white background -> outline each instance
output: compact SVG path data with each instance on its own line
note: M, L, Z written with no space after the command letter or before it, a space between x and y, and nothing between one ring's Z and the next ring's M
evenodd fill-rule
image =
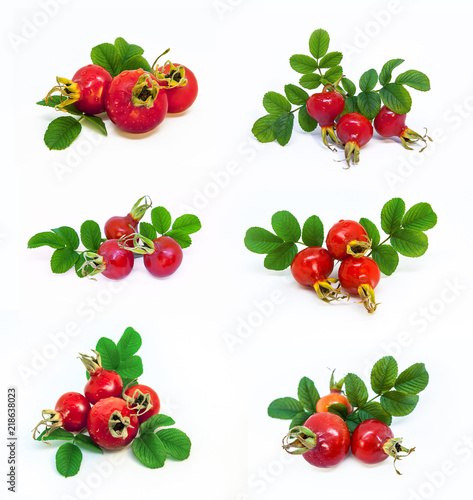
M467 301L472 275L469 254L472 241L468 212L471 198L472 68L468 63L471 6L452 16L441 2L371 1L356 5L346 0L322 7L307 1L280 2L240 0L204 1L156 2L138 7L127 2L49 1L24 1L22 7L10 7L2 21L4 114L3 118L2 205L0 252L2 258L3 412L5 416L7 386L17 386L19 397L18 497L31 498L54 491L56 499L111 498L149 489L151 495L171 499L265 500L340 492L368 498L450 498L465 490L473 456L469 371L472 343ZM435 140L423 154L405 151L398 142L375 138L361 151L361 164L345 171L341 157L323 148L318 133L303 134L297 126L289 146L259 145L249 132L254 121L265 113L260 102L266 90L282 91L285 83L297 83L298 76L287 64L292 53L307 53L307 38L319 27L331 33L330 49L344 52L344 73L355 82L366 69L379 68L390 58L406 58L399 71L415 68L429 75L433 89L426 94L412 90L413 106L407 124L420 133L426 125ZM184 463L169 461L162 470L148 470L135 461L130 449L100 457L85 453L80 473L66 480L57 474L54 463L55 444L48 450L29 436L43 409L52 407L63 392L82 389L85 379L76 353L89 350L103 334L117 341L126 326L133 326L143 337L144 382L155 387L163 401L163 408L193 440L192 456ZM269 227L272 213L287 208L302 221L313 213L321 217L327 230L338 219L367 217L378 223L381 206L393 196L403 197L408 207L423 200L431 203L440 220L429 234L430 249L420 259L401 258L397 272L380 283L376 291L381 307L370 317L354 299L347 304L327 305L291 280L290 273L265 271L262 257L248 252L241 241L248 226ZM267 406L276 397L295 396L300 377L309 376L324 394L333 368L341 375L350 371L369 379L369 369L380 356L394 354L401 370L415 362L425 362L432 379L413 415L394 421L392 430L417 452L398 465L405 475L397 477L388 462L369 468L350 457L333 470L316 470L299 457L284 456L279 444L288 423L267 418ZM168 118L155 132L139 138L120 133L107 120L107 139L87 128L68 150L50 153L41 139L55 112L33 104L47 93L57 75L68 77L88 61L91 47L119 36L142 46L149 61L170 45L172 57L193 69L201 85L197 102L184 116ZM189 212L200 216L203 225L177 273L167 280L152 279L137 260L133 273L123 282L79 280L73 273L57 276L49 272L50 249L26 250L31 235L63 224L77 228L88 218L103 224L111 215L125 215L137 198L145 194L177 216Z

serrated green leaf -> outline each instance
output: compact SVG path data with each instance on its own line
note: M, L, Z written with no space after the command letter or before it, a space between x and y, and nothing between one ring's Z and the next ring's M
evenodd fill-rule
M373 249L371 256L375 261L378 265L381 272L387 276L389 276L393 274L397 267L399 262L399 256L398 254L391 245L382 245Z
M437 222L437 215L432 209L431 205L427 203L421 202L411 207L404 216L402 222L402 228L420 231L425 231L434 227Z
M385 63L379 76L379 80L380 84L384 86L390 82L392 77L392 71L398 66L404 62L404 59L392 59Z
M272 216L271 221L271 225L277 236L281 238L286 242L297 242L301 236L301 229L299 223L294 215L287 211L283 210L277 212Z
M299 401L307 411L314 413L316 412L316 406L317 402L320 398L319 394L315 386L313 381L306 377L304 377L299 381L298 392L298 397Z
M280 271L288 268L291 264L294 258L297 253L297 246L293 243L289 242L285 242L269 252L268 253L264 261L264 265L266 269Z
M367 420L373 418L379 420L389 426L392 424L392 416L382 407L380 403L376 402L371 402L363 405L359 410L359 416L361 421Z
M369 121L375 118L379 112L381 108L381 101L380 96L375 92L371 91L369 92L362 92L358 94L357 99L357 103L360 113L365 116Z
M96 349L100 354L103 368L107 370L115 370L119 367L120 363L120 355L116 344L110 339L105 337L101 337L98 341L96 345Z
M50 264L52 272L56 274L62 274L73 268L79 257L81 255L70 247L65 247L55 250L51 258Z
M43 106L54 108L61 103L67 99L63 96L53 95L48 98L48 103L44 99L36 103L37 104ZM71 114L77 116L81 116L85 114L78 110L74 103L63 107L61 109Z
M158 238L158 234L152 224L145 222L141 222L139 228L139 233L146 238L151 239L149 240L153 241Z
M146 433L133 440L132 445L133 452L136 458L145 466L152 469L155 469L163 467L165 462L167 453L164 445L155 433Z
M311 53L316 59L320 59L322 57L327 53L330 41L330 38L328 32L322 29L316 29L311 35L309 41L309 49Z
M343 112L342 115L348 113L358 112L359 110L357 104L357 97L355 96L350 96L345 99L345 107Z
M104 122L100 117L93 115L83 115L86 120L91 123L97 128L99 129L102 134L106 136L108 135L106 127Z
M259 142L264 143L268 143L274 141L276 137L274 126L277 120L278 120L278 116L274 115L267 115L258 119L254 124L252 130L253 134Z
M322 78L321 75L313 73L308 73L310 74L304 74L299 80L300 85L305 88L307 89L311 89L312 90L317 88L321 85L322 81L321 82Z
M171 426L175 424L175 421L170 417L166 415L162 414L156 414L158 415L153 415L147 420L142 424L140 426L140 434L142 435L146 433L154 433L158 428Z
M312 73L318 68L317 61L311 57L306 55L301 54L297 54L290 57L290 65L292 69L299 73L304 74Z
M74 265L75 270L76 274L79 278L83 278L87 276L87 269L83 269L82 266L84 265L85 261L84 253L80 253L80 254L77 260ZM89 272L93 271L90 267Z
M428 248L428 237L422 232L409 229L399 229L392 234L390 242L393 248L406 257L419 257L423 255Z
M360 90L364 92L368 92L373 90L376 85L378 81L378 75L375 69L371 69L362 74L359 81Z
M47 436L44 435L49 429L45 429L36 439L38 441L53 441L57 440L66 441L71 441L75 438L74 434L62 428L58 428L53 431Z
M363 405L367 401L368 397L368 392L365 384L362 379L353 373L350 373L345 376L345 392L348 400L350 404L354 407L358 407Z
M397 378L394 386L397 391L407 394L417 394L422 391L427 387L429 380L429 375L425 368L424 363L417 363L412 365L401 373Z
M341 84L345 91L347 92L348 96L353 96L356 92L356 86L352 81L347 78L342 78L341 80Z
M166 233L166 236L168 236L172 238L184 249L184 248L188 248L192 244L192 240L188 233L183 232L185 231L177 230L171 230Z
M63 150L70 146L80 133L82 129L81 125L75 118L66 116L57 118L50 123L44 135L44 142L50 150Z
M308 93L304 90L297 86L292 84L287 84L289 85L285 85L285 92L286 96L290 103L297 105L305 105L309 97Z
M142 360L140 356L133 355L124 360L121 360L117 369L116 370L122 378L136 379L140 377L143 373L143 367Z
M379 94L383 102L389 109L398 114L405 114L409 112L411 108L412 102L411 96L407 90L401 85L397 83L389 83L380 89Z
M141 55L145 52L139 45L130 44L121 37L117 37L114 43L115 47L117 48L119 52L121 57L122 63L128 60L137 55Z
M326 71L324 75L324 79L333 84L335 84L336 81L340 79L343 74L343 70L341 66L334 66Z
M384 232L389 235L400 228L402 220L404 216L405 210L405 202L400 198L393 198L386 203L383 207L381 213L381 226Z
M48 246L55 249L59 249L64 247L65 243L63 239L57 234L51 231L52 232L44 232L38 233L29 239L28 244L27 243L28 248L37 248L43 246Z
M65 443L58 448L56 455L56 468L59 473L66 478L74 476L79 472L82 460L82 453L79 448L75 445L71 443Z
M385 356L377 361L373 367L371 373L371 386L374 392L378 395L388 391L393 388L398 374L398 366L396 360L391 356Z
M276 235L265 229L257 227L253 227L248 229L245 236L244 241L246 248L252 252L259 254L267 254L272 250L278 247L284 241L280 237Z
M76 251L80 243L79 237L77 233L73 228L66 226L60 226L62 227L52 229L53 232L59 235L64 242L66 246L71 248Z
M407 85L417 90L422 91L426 91L430 90L430 81L428 77L423 73L419 71L415 70L409 70L403 73L402 73L396 78L395 82L401 84Z
M127 70L131 70L142 69L147 72L152 72L152 69L148 61L141 55L137 55L124 62L121 69L122 71Z
M172 219L170 214L168 210L161 206L157 206L159 207L154 207L151 211L151 221L153 226L159 234L164 235L170 228Z
M197 232L202 228L201 223L199 219L196 215L190 214L184 214L176 219L172 225L172 229L181 231L187 234L192 234Z
M290 429L297 426L302 426L313 413L309 412L301 412L296 415L292 420L289 426L289 430Z
M118 342L117 347L119 355L121 360L125 360L137 353L140 348L142 344L142 339L139 333L131 327L127 327Z
M419 396L412 394L405 394L401 392L395 391L389 391L381 396L380 402L383 408L389 413L393 416L399 417L408 415L414 410L419 400Z
M75 436L74 441L75 444L82 448L92 452L97 453L103 454L103 453L102 449L88 436L80 433Z
M371 248L375 248L379 245L380 241L380 235L379 231L377 227L373 222L366 218L362 218L358 221L363 227L366 230L369 240L371 240Z
M308 114L306 104L299 109L298 116L298 121L300 126L303 131L308 132L312 132L317 128L318 122Z
M105 69L114 77L118 75L121 71L122 59L120 53L118 49L115 45L108 43L103 43L91 49L91 59L93 63L103 67Z
M339 416L343 419L345 420L347 418L348 414L348 410L347 406L342 403L332 403L327 407L327 411L331 413L335 414Z
M290 111L291 111L291 105L289 101L283 95L276 92L269 92L264 95L263 100L263 105L267 112L273 115L280 116Z
M347 416L346 421L347 426L348 426L350 433L354 433L353 432L357 426L361 423L361 419L359 413L360 412L356 412Z
M87 220L81 225L80 232L80 238L82 242L86 249L96 253L101 244L101 237L102 239L101 231L99 226L96 222L91 220Z
M182 430L171 428L169 429L165 429L158 431L157 435L158 437L164 445L167 453L176 460L181 461L186 459L189 457L191 448L191 442L188 436Z
M291 420L295 418L299 413L304 412L304 408L300 402L294 398L288 397L279 398L270 403L268 409L268 413L269 417L274 418L286 420Z
M340 64L341 60L343 59L343 55L341 52L335 51L336 52L331 52L326 54L319 62L319 67L322 68L331 68Z
M293 129L294 121L294 114L290 113L282 114L275 123L274 128L276 139L281 146L285 146L289 141L291 137Z
M306 220L303 226L302 233L302 242L309 247L314 246L318 247L323 245L324 237L324 228L322 222L318 216L313 215Z

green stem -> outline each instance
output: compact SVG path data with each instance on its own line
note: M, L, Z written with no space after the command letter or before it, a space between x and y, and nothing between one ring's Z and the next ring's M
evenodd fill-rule
M305 106L301 106L297 108L294 108L296 109L290 111L289 114L292 114L299 110L303 107Z
M378 247L384 244L390 240L391 236L390 234L386 239L376 246ZM367 257L370 257L373 251L373 248L367 255Z

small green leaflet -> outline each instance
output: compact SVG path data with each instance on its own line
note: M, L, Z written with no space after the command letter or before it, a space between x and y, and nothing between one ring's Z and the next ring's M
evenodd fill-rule
M274 400L269 406L268 409L268 415L273 418L291 420L296 417L299 413L304 412L304 408L302 404L297 400L293 398L289 397L285 397Z
M171 428L167 429L163 429L157 432L157 437L160 439L164 446L167 454L174 459L180 461L185 460L189 457L191 448L191 442L188 436L183 432L178 429Z
M132 443L132 449L135 456L142 464L151 469L156 469L164 466L166 459L166 450L161 440L153 433L146 433L134 439Z
M398 366L396 360L391 356L385 356L376 362L371 372L371 387L376 394L381 394L388 391L394 387L398 372Z
M191 245L192 241L189 235L197 232L202 228L201 223L198 217L192 214L186 214L179 217L172 224L172 219L171 215L167 209L161 206L151 209L151 221L152 227L144 226L146 233L151 236L153 235L153 229L159 234L171 237L176 240L179 245L183 248L187 248Z
M263 99L263 105L267 112L273 115L279 116L285 114L291 110L291 105L289 101L282 95L278 93L274 92L268 92Z
M80 238L82 242L86 249L96 253L101 244L101 239L102 237L100 227L95 221L89 220L84 222L81 226L80 231Z
M44 135L44 142L50 150L62 150L67 148L75 140L82 130L82 127L78 120L72 117L65 116L57 118L50 123Z
M318 392L315 386L313 381L306 377L303 377L299 383L298 390L298 398L300 402L306 410L312 413L316 413L316 404L320 397Z
M79 472L82 460L82 453L80 449L75 445L71 443L65 443L58 448L56 455L56 468L59 473L66 478L74 476Z
M309 49L314 58L319 59L326 55L329 47L330 39L329 35L326 30L320 29L316 29L311 35L309 41Z

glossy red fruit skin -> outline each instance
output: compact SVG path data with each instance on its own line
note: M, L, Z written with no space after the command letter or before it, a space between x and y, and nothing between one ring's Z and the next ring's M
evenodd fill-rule
M87 424L87 420L90 409L89 401L82 394L75 392L67 392L59 398L55 406L55 411L61 414L62 420L62 427L69 432L79 432L85 428Z
M333 126L336 118L344 111L345 101L341 94L335 91L329 91L313 94L307 101L307 113L318 122L321 127L329 126Z
M117 239L111 239L102 243L97 252L98 255L102 256L104 260L105 268L102 272L103 275L110 279L118 280L128 276L132 270L134 265L134 258L133 253L126 249L119 247Z
M334 262L328 251L326 249L319 247L308 247L296 254L291 265L291 271L294 278L299 284L306 286L313 286L316 282L327 279L332 271L334 266Z
M378 266L374 260L369 257L364 256L356 258L352 256L348 256L340 265L339 274L338 274L340 283L344 290L353 295L358 295L358 289L361 285L368 284L374 291L380 280L381 274Z
M181 264L183 257L182 247L172 238L168 236L162 236L154 240L155 250L152 254L145 254L143 258L144 264L146 268L153 276L162 278L172 275L178 269Z
M138 419L128 407L124 400L116 397L110 397L99 401L93 406L89 414L87 424L87 428L90 436L95 443L102 448L110 450L115 450L123 448L130 444L137 435L139 428L139 423ZM109 424L110 418L116 410L124 417L130 418L130 426L127 428L128 434L126 438L112 436L109 429Z
M94 404L103 399L113 397L120 397L123 390L123 383L119 374L111 370L106 370L100 366L91 375L84 388L84 395L91 404Z
M135 233L138 227L138 223L129 213L125 216L114 216L108 219L105 224L104 229L105 235L107 239L117 239L117 240L126 235L127 236Z
M186 86L180 87L168 88L166 91L168 102L168 113L179 113L187 110L196 100L198 93L198 85L197 80L193 72L185 66L174 62L174 67L183 66L185 70L185 77L187 80ZM169 70L169 64L163 67L159 67L158 71L166 74ZM160 85L166 85L166 82L161 82Z
M154 102L152 107L138 106L134 105L131 99L133 89L141 76L145 73L141 68L137 70L124 71L118 75L113 79L105 100L105 104L107 113L112 122L119 128L124 131L132 133L144 133L152 130L158 126L165 118L168 108L168 102L165 90L160 90ZM146 73L151 79L158 83L157 79L149 73Z
M361 147L370 141L373 135L373 127L370 121L362 115L358 113L347 113L340 118L336 126L337 134L340 140L344 143L352 142Z
M332 413L326 412L316 413L307 419L304 425L317 435L317 443L314 448L302 454L305 460L316 467L325 468L334 466L341 462L346 456L350 448L350 434L347 426L341 417Z
M108 71L98 65L91 64L79 69L72 78L72 82L79 84L80 94L80 98L75 102L75 106L84 113L89 114L98 114L105 111L105 99L112 81L112 77Z
M376 419L370 419L362 422L356 427L351 440L351 449L354 456L361 461L367 464L373 464L383 462L389 455L382 449L387 440L392 439L394 436L390 428L384 423Z
M125 390L124 394L132 398L136 390L140 391L144 394L150 394L150 401L152 405L152 408L142 415L138 415L138 418L140 425L154 415L159 414L160 408L160 400L156 392L151 388L143 384L139 384L132 386Z
M405 123L407 114L400 115L394 112L385 106L383 106L374 120L374 127L377 133L383 137L401 137L405 130L408 128Z
M347 245L353 241L357 241L368 242L368 236L366 231L362 225L355 221L347 220L341 220L333 225L327 234L326 241L327 250L334 259L339 260L343 260L348 257L347 250Z

